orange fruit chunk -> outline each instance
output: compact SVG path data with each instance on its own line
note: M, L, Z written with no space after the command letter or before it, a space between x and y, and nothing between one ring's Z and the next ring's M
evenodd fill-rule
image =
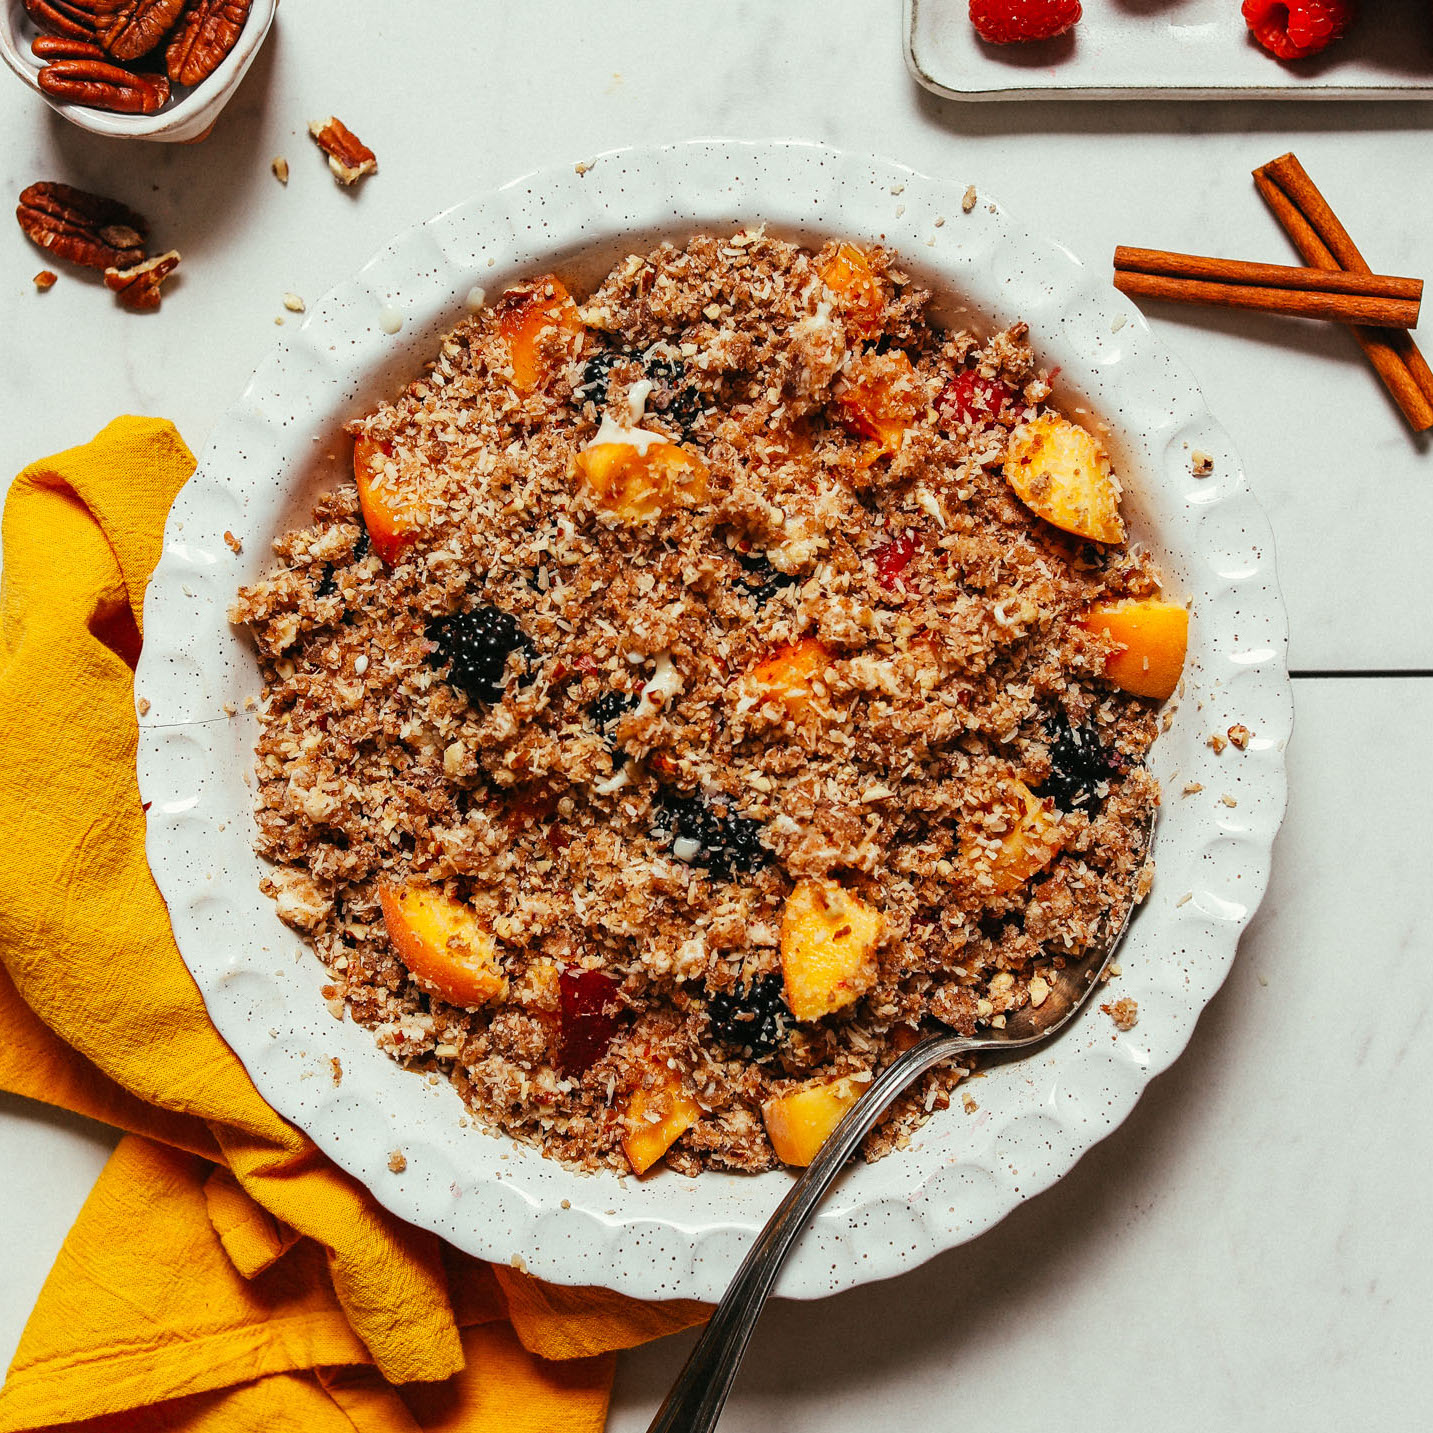
M831 649L817 638L807 637L775 649L752 668L747 675L747 687L764 699L772 698L783 704L792 718L799 718L806 709L814 695L812 683L823 676L833 657Z
M655 440L642 448L627 442L596 442L576 455L577 469L601 506L628 522L641 522L675 506L704 499L707 493L708 468L697 454L679 445Z
M1006 820L1006 829L994 850L989 845L990 838L983 829L979 836L969 831L961 842L962 860L975 877L976 886L981 892L999 895L1016 890L1051 862L1059 852L1063 839L1058 822L1052 815L1053 799L1037 797L1022 781L1012 777L1006 783L996 809Z
M902 350L883 355L867 354L851 365L833 393L833 412L838 422L851 431L875 441L863 460L867 465L899 449L921 406L922 397L916 375L908 357Z
M504 999L508 984L498 964L493 936L482 926L472 908L446 895L438 888L411 883L401 888L389 885L380 888L380 901L386 931L397 955L421 987L453 1005L472 1008Z
M778 1157L786 1164L801 1167L809 1165L832 1132L865 1091L869 1082L845 1077L832 1081L812 1081L784 1095L773 1097L763 1102L762 1113L768 1136Z
M354 442L353 468L361 512L372 546L387 566L392 567L411 544L426 515L426 505L415 495L401 493L385 475L385 463L391 456L391 448L388 444L360 435Z
M878 975L875 954L883 923L880 911L829 878L805 878L799 881L785 902L780 935L780 948L786 1001L796 1021L812 1021L854 1002L874 984Z
M499 331L508 349L514 388L523 393L534 392L549 375L552 358L551 340L544 344L545 336L553 329L564 335L567 348L572 350L571 337L585 332L575 303L560 280L549 275L518 285L504 293L496 305Z
M1085 628L1107 634L1120 645L1107 657L1105 675L1113 684L1130 693L1162 700L1170 697L1178 686L1187 651L1189 613L1185 607L1160 599L1128 600L1095 603L1076 621Z
M701 1109L683 1079L673 1071L662 1067L651 1087L638 1086L628 1100L624 1117L623 1150L634 1172L640 1176L655 1164L681 1135L701 1118Z
M1099 543L1118 543L1124 540L1125 530L1119 511L1119 492L1104 454L1091 434L1074 423L1053 414L1043 414L1013 430L1003 469L1008 484L1029 510L1058 528Z
M886 299L885 291L863 252L851 244L843 243L819 270L823 283L835 295L839 309L851 330L861 337L869 337L879 330Z

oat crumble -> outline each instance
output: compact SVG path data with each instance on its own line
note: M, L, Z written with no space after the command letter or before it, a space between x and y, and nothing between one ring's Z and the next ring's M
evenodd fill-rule
M551 275L528 282L466 316L404 394L353 421L356 480L319 500L312 523L277 540L278 569L241 592L230 616L251 628L263 671L256 811L267 892L328 968L323 996L405 1067L452 1080L475 1119L578 1167L767 1170L801 1142L781 1121L809 1095L829 1123L902 1048L940 1027L970 1033L1047 998L1053 980L1149 882L1142 833L1158 789L1142 763L1158 727L1158 704L1105 678L1118 644L1086 611L1159 597L1159 574L1137 549L1073 536L1034 514L1051 487L1011 488L1012 438L1060 421L1023 324L982 339L933 326L923 294L886 251L831 244L813 253L752 229L625 258L579 306ZM967 1072L936 1069L903 1097L866 1141L868 1159L899 1149ZM842 976L822 984L822 962L839 958Z

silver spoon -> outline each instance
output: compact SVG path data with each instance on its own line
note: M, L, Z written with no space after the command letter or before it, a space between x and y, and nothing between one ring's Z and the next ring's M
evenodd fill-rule
M946 1034L930 1037L905 1051L874 1079L773 1213L740 1267L649 1428L647 1433L709 1433L716 1425L763 1307L790 1250L841 1169L888 1107L914 1081L937 1064L973 1052L1023 1053L1050 1040L1070 1023L1092 995L1123 938L1136 906L1132 898L1106 930L1104 939L1056 975L1050 993L1037 1009L1029 1005L1009 1018L1005 1028L976 1036ZM1153 822L1151 810L1143 837L1147 845Z

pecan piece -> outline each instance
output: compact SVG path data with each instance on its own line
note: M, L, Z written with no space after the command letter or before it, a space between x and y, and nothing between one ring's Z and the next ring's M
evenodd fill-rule
M377 169L376 157L337 117L329 116L326 120L311 122L309 127L311 135L319 147L327 156L330 169L337 181L347 187Z
M121 4L105 25L101 34L101 41L108 52L117 59L130 61L147 54L156 47L180 16L186 0L122 0Z
M85 40L96 40L103 25L124 0L24 0L25 9L36 27L50 34Z
M106 61L106 53L98 43L69 36L43 35L35 38L31 44L32 53L38 58L50 61L62 59L89 59Z
M166 69L172 83L195 86L213 73L237 42L249 15L252 0L191 0L166 50Z
M135 311L156 311L161 305L161 285L179 264L181 256L178 251L171 251L126 269L111 267L104 271L104 284L115 292L121 305Z
M143 260L149 227L143 217L117 201L55 182L42 182L31 185L22 192L15 216L22 230L34 243L73 263L96 268L133 266Z
M112 64L90 59L68 59L51 62L39 71L37 79L42 91L64 101L122 113L153 114L162 108L169 98L169 81L163 74L136 74Z
M49 290L58 281L58 276L54 271L46 269L37 273L34 277L33 282L36 289L42 292Z

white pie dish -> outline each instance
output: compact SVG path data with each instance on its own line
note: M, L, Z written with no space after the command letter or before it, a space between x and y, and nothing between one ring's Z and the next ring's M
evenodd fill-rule
M1126 516L1194 607L1187 695L1152 756L1168 797L1156 844L1160 875L1124 949L1116 992L1139 1001L1140 1023L1124 1035L1096 1011L1036 1061L997 1069L979 1083L977 1115L956 1107L931 1120L904 1153L847 1171L785 1270L779 1293L810 1298L896 1273L977 1234L1057 1178L1126 1116L1148 1081L1176 1057L1232 962L1238 936L1261 897L1285 794L1282 754L1293 711L1268 524L1244 483L1237 456L1184 372L1127 301L1055 243L1029 237L987 196L963 213L963 185L933 180L891 162L808 144L705 142L600 155L594 164L529 174L411 230L318 304L266 362L220 427L174 506L145 606L145 644L135 691L150 704L140 721L139 780L149 811L148 855L183 954L215 1022L268 1100L396 1213L487 1259L512 1260L557 1283L600 1283L640 1297L717 1297L790 1177L659 1173L643 1181L576 1174L516 1143L461 1126L457 1093L401 1070L361 1027L332 1019L319 993L323 971L259 891L249 774L257 722L243 707L261 688L253 648L224 618L237 586L273 566L269 540L303 516L320 486L347 472L341 424L417 372L475 284L494 294L518 277L552 267L578 284L658 238L764 220L782 235L885 238L923 279L946 291L939 308L948 323L967 304L979 325L1026 318L1041 360L1060 367L1060 401L1105 415L1110 449L1127 481ZM1248 751L1215 755L1205 738L1241 721L1255 733ZM1213 458L1212 475L1192 475L1194 450ZM329 1056L342 1059L342 1084L329 1080ZM402 1174L387 1168L394 1148L408 1159Z
M82 129L101 136L169 142L191 142L205 137L241 82L267 36L275 16L278 0L254 0L237 43L209 77L176 97L160 111L151 115L123 114L62 101L40 89L38 74L45 64L31 53L30 42L38 32L24 10L23 0L0 0L0 55L11 70L53 110ZM162 65L162 49L156 53Z

